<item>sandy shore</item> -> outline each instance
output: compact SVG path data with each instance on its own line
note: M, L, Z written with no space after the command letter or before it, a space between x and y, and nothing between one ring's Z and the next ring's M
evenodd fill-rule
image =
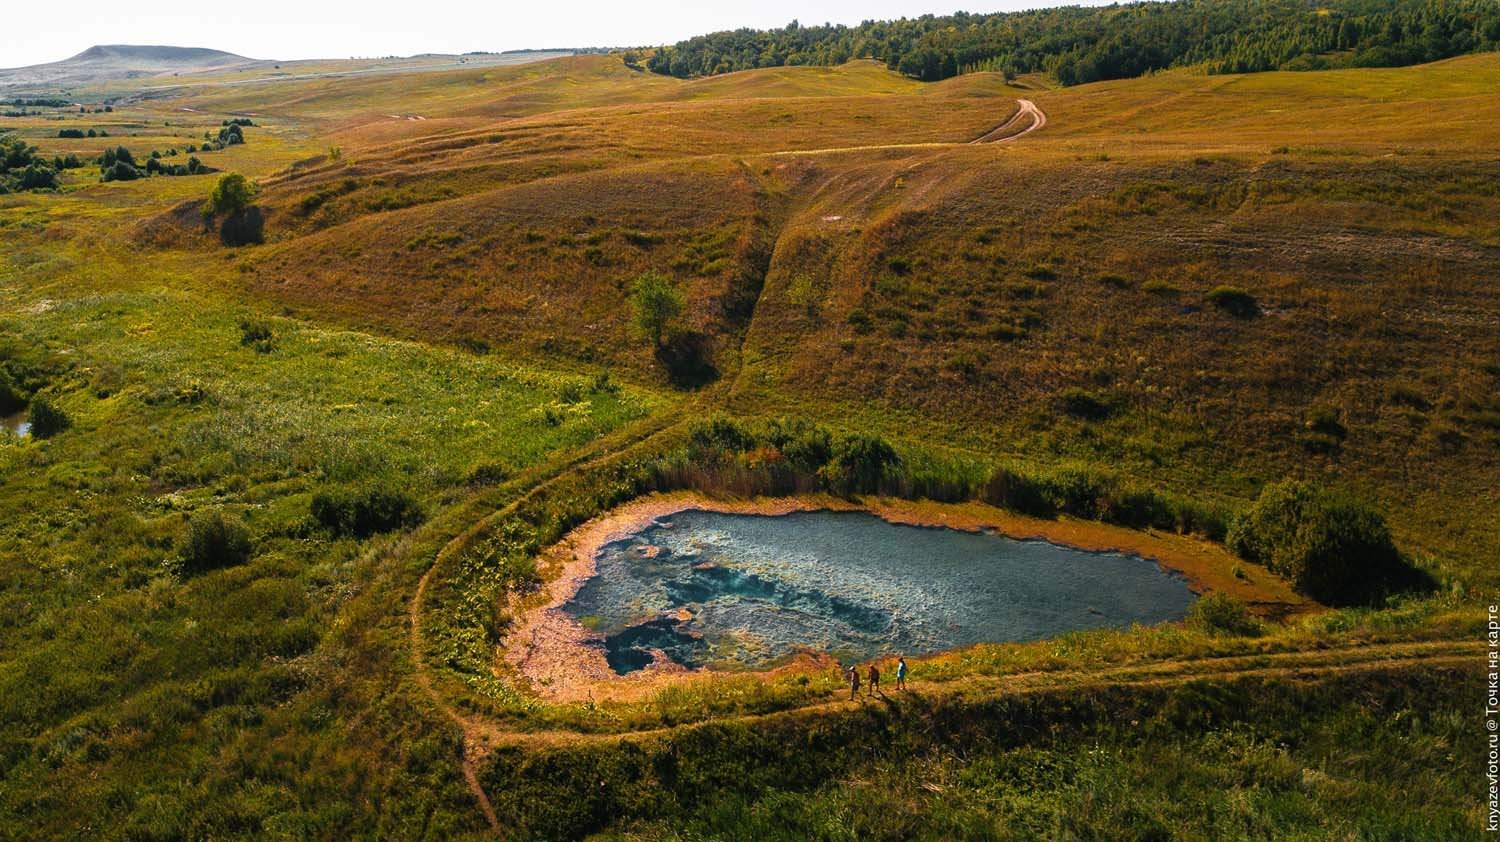
M1013 538L1045 540L1090 551L1116 551L1141 555L1185 577L1194 592L1225 591L1243 599L1265 614L1284 614L1306 609L1309 603L1264 569L1245 564L1217 545L1178 535L1138 531L1091 521L1031 518L979 503L952 504L872 498L853 501L823 495L742 500L713 498L690 492L648 495L614 509L581 526L543 553L537 566L545 584L538 592L513 600L507 608L514 620L503 644L498 670L529 683L543 698L555 702L642 698L672 682L700 680L715 674L710 670L688 670L662 657L643 670L620 677L609 668L595 636L560 609L596 571L596 558L602 546L634 535L655 521L688 510L775 516L801 511L868 511L891 523L952 528L968 531L995 530ZM831 660L806 655L766 674L833 666Z

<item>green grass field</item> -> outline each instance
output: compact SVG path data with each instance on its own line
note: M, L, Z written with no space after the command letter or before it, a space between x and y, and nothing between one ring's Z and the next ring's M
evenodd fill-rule
M67 171L60 191L0 195L0 361L32 399L61 409L69 424L50 437L0 437L0 835L9 838L493 838L749 839L1460 838L1483 826L1478 720L1484 607L1499 591L1500 312L1490 282L1500 271L1500 57L1485 53L1419 67L1210 77L1182 71L1070 88L983 72L923 85L864 61L833 68L772 68L688 81L628 70L617 56L576 56L528 64L233 84L235 75L139 96L112 82L113 112L0 119L45 155L184 149L231 117L254 116L244 144L201 155L204 164L258 181L266 243L224 247L198 212L219 174L98 183L96 166ZM538 581L537 557L575 526L649 490L683 488L730 496L759 480L693 459L691 431L709 418L804 417L835 433L881 435L904 460L899 495L969 499L1001 467L1041 483L1088 477L1087 512L1048 513L1060 529L1129 523L1109 507L1128 491L1175 508L1178 524L1143 527L1222 550L1222 514L1244 511L1265 484L1293 478L1348 488L1382 512L1400 548L1436 587L1377 603L1261 618L1257 635L1179 623L964 650L914 662L916 693L889 704L845 703L833 673L738 674L595 703L549 702L504 662L504 631ZM717 377L693 390L677 386L631 321L630 280L653 269L684 292L679 328L700 335ZM317 519L319 496L399 492L420 515L377 535L342 533ZM252 547L245 562L204 571L187 565L192 517L211 511L243 525ZM970 144L1015 114L1018 98L1035 101L1047 124L1010 143ZM104 128L109 138L59 139L60 128ZM1224 286L1252 299L1249 312L1222 307Z

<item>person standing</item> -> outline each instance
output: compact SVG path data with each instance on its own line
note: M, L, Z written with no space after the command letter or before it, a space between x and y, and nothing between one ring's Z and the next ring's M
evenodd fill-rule
M896 690L905 690L905 680L907 672L907 666L903 655L898 659L898 663L896 669Z
M868 675L869 683L869 695L873 697L879 692L880 671L876 663L872 662L869 667Z
M857 666L856 664L848 669L848 678L851 694L850 699L853 700L857 697L857 692L859 688L860 678Z

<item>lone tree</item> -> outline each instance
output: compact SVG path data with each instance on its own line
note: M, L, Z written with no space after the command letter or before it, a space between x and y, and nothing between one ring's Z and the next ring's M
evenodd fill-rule
M211 192L205 211L209 215L224 213L235 214L250 206L257 192L256 187L244 175L237 173L230 173L220 177Z
M661 348L671 323L681 315L685 305L683 295L673 282L655 271L647 271L632 281L630 298L634 313L635 324L641 332L652 339L655 346Z
M263 243L264 217L260 209L252 204L257 191L256 186L241 174L230 173L220 177L216 183L204 208L205 217L210 219L219 214L226 215L220 227L220 238L225 245L237 246Z

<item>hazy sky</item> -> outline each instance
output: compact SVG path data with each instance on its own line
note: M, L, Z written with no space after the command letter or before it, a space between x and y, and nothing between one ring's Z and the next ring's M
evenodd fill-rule
M975 4L952 0L753 0L746 2L673 2L669 0L474 1L460 0L333 2L326 0L245 0L205 3L162 2L122 5L112 0L75 0L59 15L44 14L29 23L0 26L0 67L15 67L64 59L94 44L137 44L210 47L258 58L296 59L578 46L627 46L669 43L696 34L745 26L760 28L780 26L796 18L805 24L828 22L854 24L862 20L949 13L961 8L971 12L1011 10L1063 4L1046 0L990 0ZM1065 0L1093 5L1095 0Z

